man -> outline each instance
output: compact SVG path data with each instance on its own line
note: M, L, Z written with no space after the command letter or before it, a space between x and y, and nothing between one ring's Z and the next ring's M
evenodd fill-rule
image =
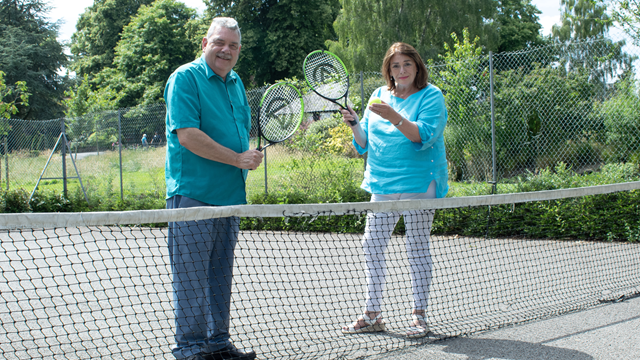
M144 150L146 150L148 146L147 135L145 134L143 134L143 136L141 140L142 144L143 151Z
M155 133L152 139L151 144L157 147L161 144L162 141L160 136L157 131Z
M206 37L202 41L203 56L198 59L177 69L169 78L165 90L167 134L166 180L167 184L167 209L191 207L233 205L246 203L245 181L248 169L256 169L262 161L262 152L248 149L251 114L242 81L232 69L239 58L241 36L237 22L230 18L214 18ZM236 359L241 360L256 358L254 352L243 353L235 348L229 338L230 307L234 251L239 229L239 218L231 217L201 221L175 222L169 223L168 244L173 276L176 335L176 346L172 352L177 359L202 360Z

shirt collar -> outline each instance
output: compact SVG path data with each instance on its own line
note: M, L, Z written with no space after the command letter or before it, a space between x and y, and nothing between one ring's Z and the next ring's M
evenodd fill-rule
M217 74L209 67L203 54L200 58L199 60L201 65L204 68L206 77L209 79L214 76L218 78L222 81L222 77ZM237 77L237 73L234 72L236 71L230 70L226 77L226 82L232 81L236 81Z

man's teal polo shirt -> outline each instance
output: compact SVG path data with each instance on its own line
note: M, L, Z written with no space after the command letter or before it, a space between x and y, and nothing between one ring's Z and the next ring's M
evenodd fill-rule
M232 70L226 77L226 82L208 66L203 56L177 69L169 78L165 90L164 96L167 108L166 118L167 140L167 150L165 172L168 198L178 194L213 205L233 205L246 203L245 183L247 171L233 166L209 160L196 155L179 144L176 130L183 128L198 128L219 144L239 153L249 150L249 133L251 125L251 111L247 100L244 86L238 75Z

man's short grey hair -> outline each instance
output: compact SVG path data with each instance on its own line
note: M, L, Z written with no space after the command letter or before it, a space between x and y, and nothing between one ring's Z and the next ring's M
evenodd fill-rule
M207 33L207 39L210 39L213 34L220 28L226 28L230 30L235 31L238 35L241 43L241 34L239 26L236 20L232 18L226 17L217 17L213 19L209 29Z

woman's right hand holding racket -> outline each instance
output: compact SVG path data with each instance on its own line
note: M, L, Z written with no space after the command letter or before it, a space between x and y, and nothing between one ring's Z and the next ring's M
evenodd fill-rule
M353 128L359 125L359 118L357 114L352 110L350 106L348 106L347 109L341 109L340 112L342 113L343 117L343 121L349 126ZM351 122L356 122L354 123Z
M360 147L365 148L367 143L367 136L360 124L358 115L353 110L350 106L347 106L347 110L343 109L340 110L343 116L344 123L348 125L351 129L354 135L356 142Z

